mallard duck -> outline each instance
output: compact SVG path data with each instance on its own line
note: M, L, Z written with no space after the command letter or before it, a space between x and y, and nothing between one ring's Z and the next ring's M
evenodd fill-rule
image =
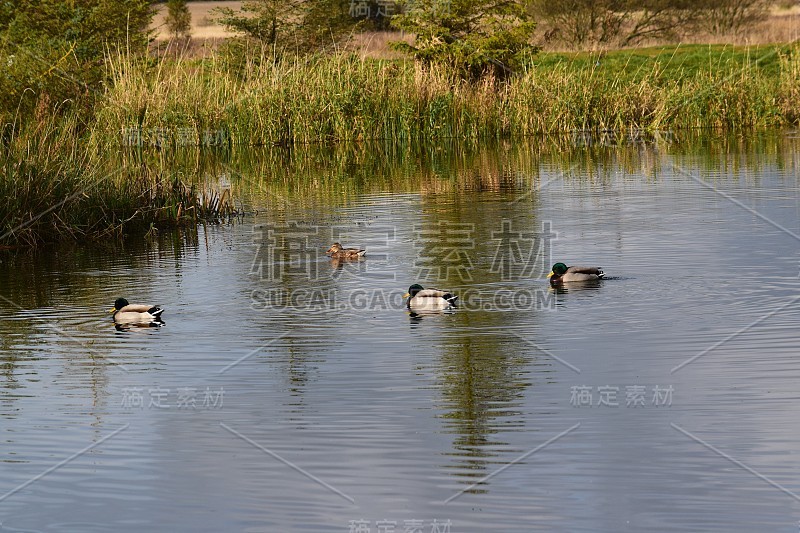
M456 307L458 296L452 294L446 291L431 288L426 289L417 283L409 287L408 292L403 297L408 299L406 303L407 307L413 311L424 311L443 310Z
M131 304L124 298L119 298L114 302L114 307L109 311L113 313L113 320L119 324L151 324L161 322L161 315L164 311L161 307L139 304Z
M327 250L326 254L335 259L356 259L364 256L366 252L366 249L350 248L344 248L340 243L336 242Z
M547 276L553 284L564 282L578 282L599 280L603 278L604 274L603 270L599 267L569 266L563 263L559 262L553 265L551 272Z

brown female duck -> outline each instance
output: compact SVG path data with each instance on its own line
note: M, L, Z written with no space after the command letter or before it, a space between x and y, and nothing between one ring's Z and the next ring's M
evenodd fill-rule
M344 248L340 243L336 242L327 250L326 254L330 256L333 259L357 259L364 256L366 252L366 249L350 248Z

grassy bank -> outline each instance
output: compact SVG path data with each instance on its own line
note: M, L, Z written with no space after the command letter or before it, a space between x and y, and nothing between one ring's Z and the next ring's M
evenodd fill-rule
M196 225L198 221L215 221L233 215L229 190L221 196L201 193L196 186L185 184L180 175L145 165L123 164L123 160L107 160L101 154L88 152L79 132L84 126L75 114L65 116L42 119L9 136L0 152L0 195L4 200L0 206L0 246L34 246L44 242L67 239L75 240L120 237L124 230L155 231L159 228L188 224Z
M370 139L423 140L447 137L480 138L585 130L716 128L760 128L794 124L800 120L800 46L749 48L690 46L614 52L605 54L543 54L533 59L527 70L508 84L463 82L440 70L425 69L411 62L362 59L348 54L275 62L257 56L234 68L219 57L192 61L168 60L153 68L121 58L114 63L113 86L99 104L93 144L119 143L122 130L136 130L144 143L207 144L211 131L214 144L233 145L299 144Z
M777 127L800 123L800 45L744 48L702 46L657 48L596 54L545 53L535 57L519 75L506 84L488 80L470 85L442 70L426 69L410 61L387 61L342 54L275 61L265 54L217 55L203 59L115 57L110 60L107 89L89 96L92 105L64 103L48 107L46 99L31 116L6 115L0 132L0 192L8 201L0 207L0 245L31 244L63 238L82 239L118 235L135 226L146 230L230 215L230 197L213 197L187 185L165 156L176 146L201 146L226 152L248 146L291 146L372 140L429 145L449 139L474 145L489 139L557 133L711 128L729 130ZM68 107L92 112L61 111Z

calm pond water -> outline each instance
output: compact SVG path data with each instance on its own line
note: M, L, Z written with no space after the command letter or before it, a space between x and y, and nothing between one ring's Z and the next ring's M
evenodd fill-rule
M130 239L123 245L67 246L0 257L0 531L354 531L363 532L600 531L798 531L800 509L800 134L782 132L738 138L569 139L563 142L522 141L477 148L431 147L425 150L356 146L324 150L135 155L215 186L228 185L245 215L233 223ZM460 294L463 307L440 315L409 316L401 296L416 281ZM117 331L107 311L117 297L164 306L165 327ZM554 261L602 266L610 278L597 285L550 289L545 276ZM368 249L364 262L334 264L323 253L336 240Z

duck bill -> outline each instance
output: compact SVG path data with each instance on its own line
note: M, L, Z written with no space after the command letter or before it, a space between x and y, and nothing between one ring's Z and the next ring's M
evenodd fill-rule
M410 293L405 293L403 296L404 299L410 297Z
M554 276L555 275L553 271L550 271L550 272L547 276L548 279Z
M112 308L107 312L110 313L114 313L116 310L116 308Z

